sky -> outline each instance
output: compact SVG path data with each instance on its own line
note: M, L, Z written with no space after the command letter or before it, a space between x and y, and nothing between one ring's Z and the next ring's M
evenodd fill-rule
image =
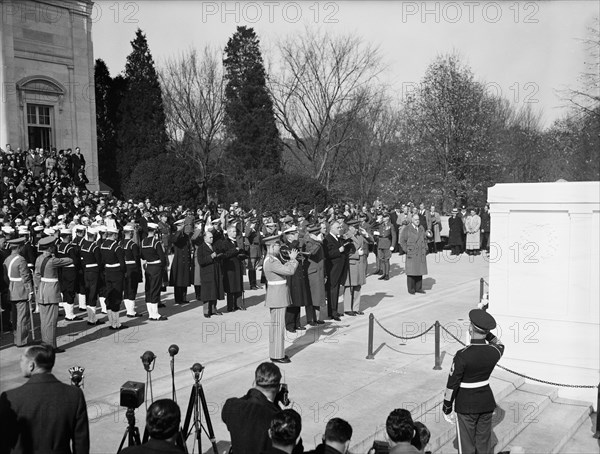
M547 126L566 113L565 103L560 97L560 91L568 87L578 87L578 77L589 57L581 40L590 36L589 27L594 26L599 15L598 1L430 1L244 1L234 2L186 0L102 1L94 2L92 13L92 33L95 58L104 59L113 77L124 70L126 58L131 51L130 43L138 26L146 35L150 49L157 66L191 48L203 49L206 44L222 50L238 25L252 26L259 37L265 60L273 58L277 42L292 33L304 32L307 27L342 35L357 34L366 42L379 47L386 69L381 78L401 97L423 78L428 65L439 55L457 53L492 93L502 95L519 107L529 104L542 113L542 123Z

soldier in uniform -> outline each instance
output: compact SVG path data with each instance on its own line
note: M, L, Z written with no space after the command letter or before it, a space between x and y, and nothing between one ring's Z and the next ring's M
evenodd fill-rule
M62 267L59 273L59 279L62 296L62 300L65 313L65 321L75 321L79 320L74 313L74 304L77 281L77 277L80 267L80 258L78 248L71 243L72 233L70 229L61 229L60 234L60 243L57 245L56 258L72 258L72 264Z
M38 249L43 253L36 259L34 275L34 282L36 290L36 301L38 305L40 313L41 337L43 342L51 345L54 349L55 353L63 353L65 350L56 346L56 332L58 316L58 306L61 301L60 283L58 278L59 270L62 268L73 264L73 259L69 257L59 258L54 256L56 249L56 239L53 235L41 239L38 243Z
M280 243L278 235L265 238L263 241L267 246L267 255L264 262L264 271L267 282L266 296L265 305L270 309L271 321L271 327L269 338L269 352L271 361L279 363L287 363L291 362L284 349L285 323L286 308L291 304L290 292L287 283L287 277L293 275L298 265L296 258L298 253L297 249L292 249L289 253L289 261L284 264L278 258L280 250Z
M32 243L31 238L30 232L27 227L23 226L24 227L19 227L18 232L19 237L25 238L22 247L20 256L21 255L24 257L31 272L33 272L34 264L37 257L36 251Z
M377 257L380 262L383 275L378 280L389 280L390 262L391 255L395 248L397 241L396 227L391 224L389 213L385 212L382 218L383 222L379 225L378 232L379 232L377 246Z
M101 313L107 314L106 297L106 290L105 286L104 273L102 269L99 275L98 288L98 300L100 304L101 308ZM97 225L97 233L98 237L96 240L96 244L99 248L104 241L106 236L106 226L102 225Z
M349 267L344 288L344 294L343 298L344 304L346 310L345 314L352 316L365 314L360 309L361 288L366 282L366 268L365 263L367 259L368 249L369 244L367 240L363 235L368 233L363 229L360 231L357 230L358 220L348 221L348 230L346 237L352 240L352 245L349 251Z
M163 268L167 267L167 258L163 249L162 244L154 234L159 225L148 221L147 226L147 236L142 241L140 251L141 257L145 262L145 296L146 304L150 320L163 321L168 318L159 314L158 310L160 304Z
M504 346L490 331L496 327L496 323L493 317L482 309L474 309L469 312L470 325L469 332L472 341L468 346L458 351L454 357L447 383L443 405L443 411L446 419L454 424L453 405L458 422L458 431L459 441L463 453L477 453L481 454L493 452L491 443L492 421L493 412L496 407L496 403L488 381L491 374L504 352Z
M8 290L9 300L12 306L11 311L11 320L14 330L14 344L18 347L23 347L27 345L29 334L29 327L31 322L29 305L33 295L33 283L31 270L29 268L26 259L21 255L25 242L25 238L20 238L7 241L11 253L4 261L4 274L8 279L9 290Z
M123 229L123 234L124 238L121 243L124 252L126 268L127 272L124 284L124 303L126 310L126 315L129 319L142 316L135 311L135 302L139 283L142 279L141 270L140 249L133 239L134 227L132 224L126 224Z
M125 261L125 257L123 249L116 240L118 235L118 229L115 227L108 227L106 237L100 246L100 250L104 272L105 292L109 323L110 323L109 329L116 330L128 328L128 326L120 323L119 317L119 313L123 296L123 282L127 272Z
M86 300L86 294L85 289L84 276L85 270L81 266L78 271L76 287L77 287L78 299L78 307L80 311L86 311L87 307ZM85 226L79 224L74 227L74 232L75 236L72 242L73 245L80 249L82 243L85 239L85 234L86 230Z
M88 227L86 235L88 237L80 243L80 248L81 264L83 272L83 280L85 293L86 309L88 317L87 324L92 326L104 324L104 321L96 318L96 310L98 295L98 288L101 263L101 256L99 246L95 243L96 229L92 227Z
M325 263L323 245L322 243L323 237L319 234L321 230L321 225L317 224L307 226L307 232L304 238L304 247L307 257L303 263L306 276L308 281L310 302L315 312L318 311L318 319L314 323L315 325L324 324L328 315L325 288Z
M252 290L258 289L257 280L257 269L261 261L262 256L261 233L257 228L257 218L251 218L247 223L244 234L246 245L249 253L248 268L248 276L250 288Z

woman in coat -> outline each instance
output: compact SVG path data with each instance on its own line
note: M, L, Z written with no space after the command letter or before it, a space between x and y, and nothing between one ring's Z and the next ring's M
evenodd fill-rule
M365 314L360 309L361 288L366 282L366 268L365 263L367 260L368 249L369 243L362 233L355 228L359 222L358 220L347 221L348 229L345 238L352 240L352 245L349 249L349 267L344 286L344 305L347 310L344 314L352 316Z
M466 250L468 255L478 255L480 247L480 238L481 218L476 212L474 208L471 207L469 217L468 215L465 222L466 234Z
M411 216L412 224L406 227L403 231L400 240L401 247L406 251L406 265L405 270L407 277L408 292L411 294L420 293L425 293L422 288L422 276L427 274L427 267L426 256L428 251L427 247L425 229L420 224L420 220L419 215L415 213Z

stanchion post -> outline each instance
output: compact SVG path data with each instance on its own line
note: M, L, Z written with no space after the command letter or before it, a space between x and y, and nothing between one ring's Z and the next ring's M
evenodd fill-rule
M433 369L436 370L440 370L442 369L441 365L440 348L440 325L439 321L436 320L435 325L435 364Z
M480 278L480 292L479 301L477 302L481 302L483 298L484 294L484 282L485 282L483 278Z
M600 410L600 383L598 386L597 402L596 411L596 428L595 434L592 436L597 439L600 439L600 416L599 418Z
M373 348L374 323L374 316L372 312L369 316L369 320L368 341L368 354L366 358L367 359L374 359Z

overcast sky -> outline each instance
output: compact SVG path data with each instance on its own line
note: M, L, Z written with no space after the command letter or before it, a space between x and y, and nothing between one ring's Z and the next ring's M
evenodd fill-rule
M127 55L131 52L130 43L138 26L145 32L155 61L160 66L164 60L192 47L202 49L206 43L222 49L239 24L254 27L267 58L277 41L289 33L311 26L341 34L354 33L361 35L364 40L379 46L388 69L383 76L400 94L423 77L426 68L438 54L457 52L472 69L477 79L485 81L494 93L500 93L520 106L527 102L534 103L534 108L543 110L543 122L547 125L565 112L557 91L568 86L575 87L587 56L581 40L589 36L588 28L593 25L599 14L598 1L517 2L513 1L452 1L432 2L410 1L303 1L293 2L266 1L244 2L152 0L148 1L99 1L95 3L92 15L93 24L94 58L103 58L113 76L123 71Z

